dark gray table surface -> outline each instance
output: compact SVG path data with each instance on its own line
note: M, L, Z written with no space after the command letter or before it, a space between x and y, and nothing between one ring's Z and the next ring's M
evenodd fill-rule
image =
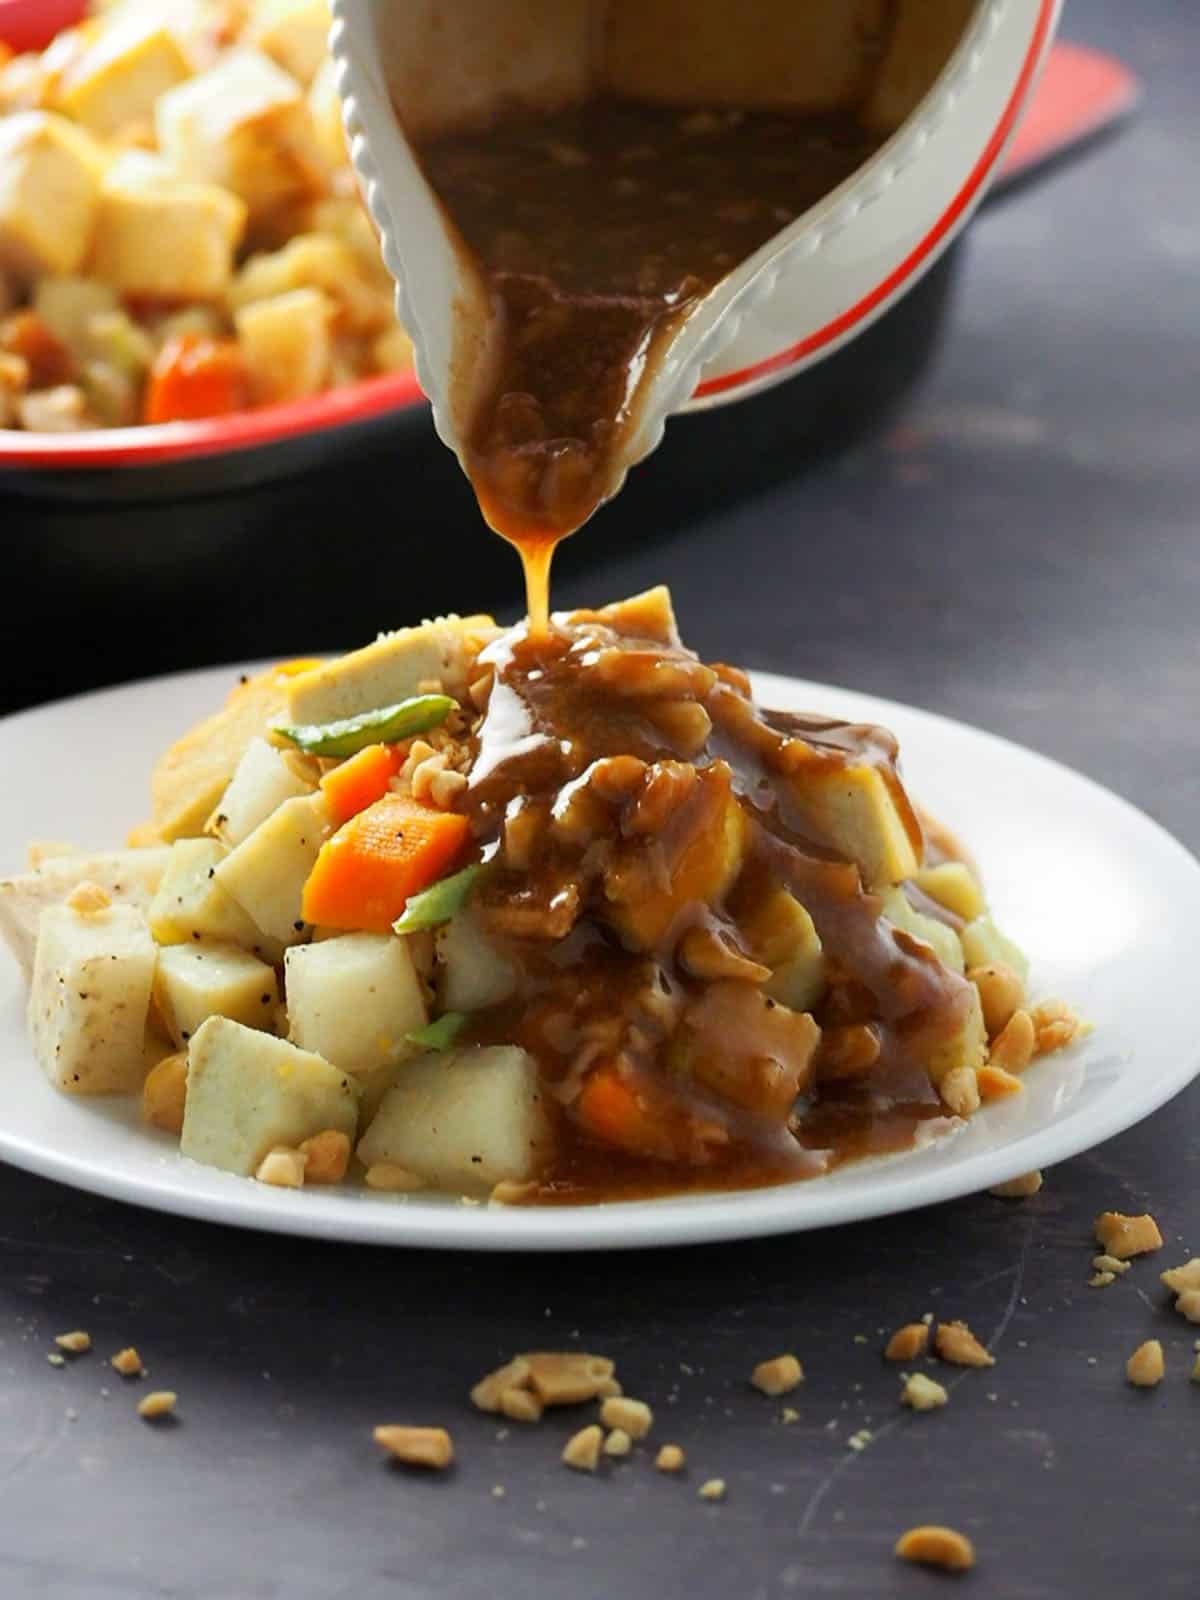
M6 1169L0 1175L0 1595L76 1600L375 1600L379 1597L919 1596L949 1581L894 1562L891 1543L912 1522L942 1519L972 1533L981 1559L964 1592L1026 1599L1196 1593L1194 1520L1200 1507L1200 1387L1187 1384L1194 1330L1166 1309L1156 1270L1199 1244L1200 1087L1139 1127L1050 1173L1039 1197L1016 1205L983 1196L899 1219L770 1242L626 1256L513 1259L389 1252L245 1235L95 1200ZM1119 50L1147 81L1148 101L1134 130L989 211L972 238L949 339L938 363L888 432L790 483L636 551L602 549L567 574L558 598L590 603L669 576L688 637L701 651L909 700L978 723L1066 760L1143 806L1193 847L1200 846L1200 739L1196 722L1200 587L1200 210L1197 206L1197 22L1190 0L1099 0L1070 12L1072 36ZM592 1480L563 1471L555 1457L573 1417L503 1437L465 1401L473 1378L515 1348L575 1344L614 1356L629 1389L657 1404L657 1438L682 1442L693 1464L687 1479L660 1478L643 1457ZM992 1372L955 1376L950 1406L927 1418L900 1411L895 1373L879 1360L879 1331L926 1311L967 1318L998 1356ZM1169 1248L1103 1293L1086 1289L1091 1218L1103 1207L1156 1213ZM446 1423L458 1436L460 1467L442 1481L387 1470L369 1438L378 1420ZM156 1384L180 1391L178 1425L148 1429L105 1357L128 1341L141 1348ZM745 1382L755 1360L794 1347L809 1370L792 1427ZM1123 1383L1124 1357L1151 1335L1167 1347L1168 1381L1149 1394ZM87 1327L97 1351L55 1371L46 1362L53 1334ZM701 1505L695 1489L711 1473L729 1482L723 1505ZM875 1436L860 1454L846 1440L862 1426Z

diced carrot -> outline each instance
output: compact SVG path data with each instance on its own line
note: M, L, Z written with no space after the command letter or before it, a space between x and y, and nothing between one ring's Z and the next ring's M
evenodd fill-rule
M688 1142L686 1113L681 1121L681 1107L668 1094L650 1095L646 1085L634 1085L613 1066L600 1066L589 1074L572 1108L574 1118L593 1138L640 1157L667 1160L684 1159Z
M222 416L248 408L251 401L247 368L236 341L186 333L168 341L154 363L146 391L143 420L147 425Z
M8 318L0 327L0 349L25 361L29 368L29 387L36 390L69 383L75 377L75 364L71 353L40 317L31 310L24 310Z
M340 825L378 801L387 793L389 784L404 764L405 754L399 746L376 743L368 746L323 775L321 785L327 807L336 824Z
M463 815L437 811L403 796L387 795L342 825L322 849L305 886L302 915L306 921L323 927L354 931L388 932L410 897L443 876L461 854L470 836L469 822Z

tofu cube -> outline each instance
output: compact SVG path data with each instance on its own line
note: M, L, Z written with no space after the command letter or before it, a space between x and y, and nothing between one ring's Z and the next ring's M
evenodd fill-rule
M923 893L968 923L986 911L986 905L980 884L966 864L960 861L947 861L938 865L924 868L916 874L914 882Z
M215 839L178 840L169 850L167 866L148 912L151 933L162 947L202 941L233 944L268 961L282 960L282 945L262 933L252 919L216 880L216 869L228 853Z
M303 84L310 85L327 58L327 50L332 20L327 0L255 0L246 34L247 42L257 47Z
M279 206L321 193L325 182L310 109L300 84L262 52L244 47L228 54L215 67L162 95L155 112L159 148L184 179L216 184L240 194L255 219L269 214Z
M337 83L337 66L332 57L326 57L313 78L309 94L309 102L315 134L322 157L328 166L333 169L348 165L350 158Z
M286 402L317 393L329 385L333 352L332 326L336 307L319 289L301 288L269 299L258 301L236 312L234 320L239 343L246 362L254 401L259 404Z
M121 294L164 300L218 299L232 280L235 252L245 230L248 209L239 197L216 184L159 180L127 174L124 178L109 175L101 186L90 265L92 274Z
M260 738L254 738L248 744L229 785L222 796L212 823L212 830L224 844L233 847L241 843L285 801L313 793L313 785L307 782L292 769L282 752Z
M275 970L233 944L178 944L160 951L153 994L160 1016L175 1044L183 1048L210 1016L222 1016L252 1028L272 1031L279 997Z
M369 1075L412 1049L406 1042L406 1034L425 1025L428 1014L406 940L393 935L354 933L287 950L284 979L291 1041L301 1048L318 1053L339 1068L360 1078Z
M78 271L90 249L99 203L104 157L89 135L61 116L43 111L28 111L0 118L0 270L22 279L41 274L71 274Z
M302 920L302 892L321 847L331 830L328 815L319 795L288 800L216 866L215 881L232 896L262 931L286 947L306 940L309 930Z
M392 322L393 291L390 282L378 274L378 251L373 265L349 239L319 232L304 232L292 238L279 250L255 254L244 264L229 291L228 302L235 314L252 305L302 289L321 290L335 313L337 332L363 336L377 332ZM327 205L315 206L311 226L320 227L319 219Z
M101 29L94 42L72 63L58 83L55 99L58 110L102 139L139 124L153 125L154 109L160 96L192 75L192 65L173 32L152 16L131 14Z
M882 889L914 876L919 869L916 849L884 776L875 766L862 765L843 768L819 766L800 772L788 780L788 793L816 834L837 851L857 863L867 889Z
M420 692L420 684L436 679L452 694L466 690L468 673L482 643L496 634L491 617L475 616L466 618L448 617L384 635L371 645L321 665L290 680L287 691L289 720L294 724L317 724L349 717L401 701Z
M460 1192L488 1188L503 1180L523 1181L535 1176L548 1158L551 1135L536 1064L526 1052L516 1046L497 1046L421 1055L403 1065L357 1149L363 1164L394 1163L418 1174L435 1187Z
M216 1015L205 1022L190 1041L187 1098L181 1141L181 1154L201 1163L244 1176L253 1176L264 1156L275 1146L293 1147L324 1130L341 1131L354 1138L358 1114L358 1092L354 1080L321 1058L280 1039Z
M75 852L44 859L36 871L0 881L0 932L26 977L32 973L41 915L48 906L61 905L81 882L89 882L105 890L116 902L147 912L169 864L169 851L162 846L143 849L84 854Z
M128 1093L140 1087L144 1072L144 1047L158 952L143 914L131 906L113 905L102 911L83 913L64 905L50 907L42 914L28 1010L29 1025L36 1057L52 1084L70 1094Z
M961 39L975 9L974 0L900 0L887 52L877 72L875 85L861 112L865 126L882 133L891 133L901 126L931 88Z

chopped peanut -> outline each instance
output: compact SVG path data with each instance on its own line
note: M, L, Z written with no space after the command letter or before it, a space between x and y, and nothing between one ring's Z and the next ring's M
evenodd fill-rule
M1200 1290L1200 1258L1192 1258L1182 1266L1163 1271L1160 1276L1161 1280L1165 1287L1175 1294L1181 1294L1189 1290Z
M655 1467L662 1472L672 1473L682 1471L686 1463L685 1453L679 1445L667 1443L663 1445L659 1450L655 1459Z
M304 1186L307 1157L299 1150L286 1147L279 1147L272 1150L264 1157L257 1170L255 1176L260 1183L281 1188L298 1189Z
M393 1459L409 1464L437 1470L447 1469L454 1462L454 1450L450 1434L443 1428L410 1426L393 1424L376 1426L372 1433L375 1441L385 1449Z
M601 1409L601 1420L607 1428L623 1428L633 1439L640 1439L646 1436L653 1425L653 1412L647 1404L641 1401L621 1396L604 1399Z
M718 1478L713 1478L704 1482L699 1488L697 1492L701 1499L712 1502L723 1500L726 1493L726 1485L725 1480Z
M142 1092L142 1114L146 1123L178 1136L182 1130L186 1106L188 1067L187 1052L180 1052L166 1057L153 1067L144 1081Z
M174 1413L178 1399L176 1391L163 1390L147 1393L137 1405L138 1415L147 1420L155 1420Z
M929 1337L929 1325L922 1323L912 1323L900 1327L890 1338L884 1350L885 1359L896 1361L911 1361L922 1355L927 1348Z
M539 1396L527 1389L512 1387L501 1392L499 1403L499 1409L501 1413L512 1420L533 1423L540 1421L543 1413L543 1403Z
M995 1359L978 1340L966 1324L960 1321L938 1324L935 1335L935 1347L939 1356L952 1364L971 1367L989 1367L995 1365Z
M951 1571L964 1571L973 1567L976 1559L973 1545L969 1538L953 1529L938 1525L922 1525L909 1530L902 1535L895 1547L895 1554L901 1559L911 1562L939 1567Z
M481 1379L471 1390L470 1397L477 1409L493 1413L501 1411L505 1394L526 1388L530 1377L529 1363L524 1357L520 1356Z
M1189 1322L1200 1323L1200 1290L1188 1289L1179 1295L1175 1303L1174 1309L1186 1318Z
M1096 1271L1088 1281L1088 1286L1094 1288L1101 1287L1105 1287L1115 1281L1115 1275L1110 1271Z
M580 1404L599 1397L608 1391L608 1385L613 1376L612 1360L579 1352L528 1352L524 1357L529 1369L529 1384L547 1406Z
M56 1336L55 1343L60 1349L73 1354L80 1354L89 1351L92 1343L90 1335L81 1330L70 1332Z
M594 1472L598 1466L603 1439L603 1430L599 1425L591 1424L580 1430L569 1439L562 1452L561 1459L563 1463L574 1470Z
M990 1188L989 1193L1000 1198L1013 1199L1031 1197L1039 1192L1043 1184L1043 1174L1036 1170Z
M1001 1032L992 1043L989 1054L989 1063L1011 1074L1019 1074L1027 1068L1033 1058L1036 1045L1036 1029L1031 1015L1026 1010L1017 1010Z
M1161 1382L1165 1372L1165 1366L1162 1345L1158 1340L1147 1340L1135 1350L1126 1363L1126 1374L1130 1383L1139 1387L1155 1387Z
M82 916L96 915L110 908L113 904L111 896L105 889L93 883L84 881L76 886L66 900L66 906L75 913Z
M110 1364L122 1377L134 1377L141 1376L144 1370L142 1360L135 1347L128 1347L115 1354L111 1359Z
M804 1375L801 1364L793 1354L784 1354L775 1358L764 1361L754 1367L750 1382L765 1395L777 1397L792 1391L803 1381Z
M1033 1009L1032 1017L1036 1032L1036 1054L1041 1055L1048 1054L1069 1044L1082 1033L1089 1031L1066 1003L1060 1000L1053 1000L1042 1003Z
M902 1403L917 1411L925 1411L944 1406L948 1400L948 1392L941 1384L921 1373L913 1373L906 1377L900 1398Z
M1020 1078L993 1062L988 1062L978 1068L976 1076L981 1099L986 1102L1007 1098L1023 1092L1024 1087Z
M1096 1240L1108 1253L1122 1260L1161 1248L1163 1240L1155 1220L1148 1214L1132 1216L1106 1211L1097 1217L1094 1226Z
M1100 1254L1092 1258L1092 1267L1100 1272L1110 1272L1116 1275L1122 1275L1130 1270L1131 1265L1129 1261L1105 1254Z
M368 1187L381 1192L412 1192L425 1188L425 1180L409 1170L395 1163L374 1163L365 1173L365 1181Z
M1002 1032L1024 1000L1024 986L1018 974L1004 963L997 962L972 968L965 975L977 988L989 1039L994 1038Z
M340 1130L329 1129L301 1142L299 1150L306 1158L304 1177L306 1184L337 1184L344 1178L348 1168L351 1154L351 1143L349 1137Z
M628 1432L621 1428L615 1428L609 1432L604 1444L603 1449L605 1454L614 1457L625 1457L631 1453L633 1442Z
M955 1116L967 1117L979 1108L980 1096L977 1075L973 1068L964 1066L954 1068L943 1078L938 1086L939 1095L947 1109Z

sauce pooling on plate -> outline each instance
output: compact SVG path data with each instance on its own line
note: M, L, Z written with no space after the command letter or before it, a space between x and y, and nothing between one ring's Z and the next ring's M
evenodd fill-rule
M859 167L880 143L848 115L822 118L772 111L690 111L599 96L585 104L549 113L512 112L488 127L426 140L417 149L426 174L491 296L495 325L494 370L466 430L465 462L486 519L523 553L534 632L546 630L548 566L557 541L578 528L617 485L623 443L636 423L640 392L675 330L713 286Z

